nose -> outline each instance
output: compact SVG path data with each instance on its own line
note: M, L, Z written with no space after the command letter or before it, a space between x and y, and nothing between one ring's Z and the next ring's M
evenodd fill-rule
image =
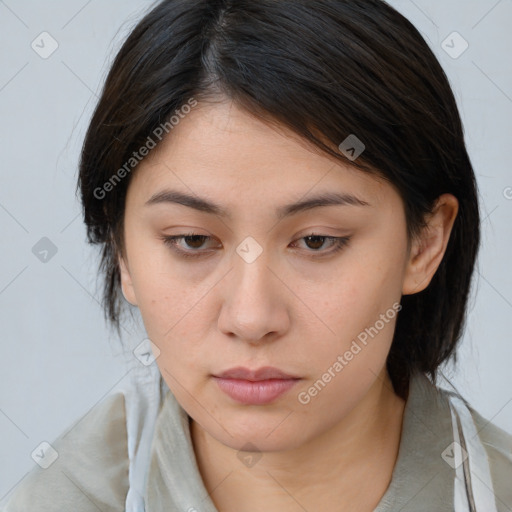
M290 323L289 312L289 306L291 302L291 293L283 282L283 278L274 270L270 268L268 259L264 250L254 261L248 262L237 253L233 254L233 268L221 282L222 303L218 323L219 330L229 336L234 337L252 344L257 344L280 337L288 328Z

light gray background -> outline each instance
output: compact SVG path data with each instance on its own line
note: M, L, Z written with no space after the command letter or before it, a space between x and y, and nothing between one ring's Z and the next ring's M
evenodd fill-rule
M87 412L123 379L127 368L121 345L108 333L99 303L100 291L96 277L97 251L87 245L75 190L79 149L99 91L116 50L151 2L140 0L54 0L40 3L33 0L0 0L0 137L2 150L0 161L0 328L0 499L12 490L35 464L30 455L42 440L51 442L75 420ZM468 146L481 192L483 215L483 248L479 259L476 285L457 369L447 368L445 372L480 413L508 431L512 431L512 348L510 334L512 323L512 278L510 270L512 203L512 175L509 162L512 110L511 42L512 0L449 0L434 2L423 0L392 0L392 4L419 28L440 60L452 83L465 125ZM31 47L31 42L45 30L60 44L50 58L42 59ZM445 52L441 43L455 30L470 44L468 50L455 60ZM42 237L49 237L59 251L44 264L32 252L32 248ZM146 336L131 326L124 339L129 347L135 347ZM461 44L452 38L445 43L459 50Z

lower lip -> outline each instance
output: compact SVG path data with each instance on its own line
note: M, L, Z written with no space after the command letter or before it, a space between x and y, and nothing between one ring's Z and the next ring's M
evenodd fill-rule
M257 381L252 381L237 379L233 379L214 377L222 391L223 391L234 400L247 405L257 405L268 404L276 399L294 386L300 379L273 379Z

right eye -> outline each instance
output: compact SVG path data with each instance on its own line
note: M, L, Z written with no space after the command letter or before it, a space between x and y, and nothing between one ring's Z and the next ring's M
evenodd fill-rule
M210 236L193 233L180 234L182 235L165 236L161 237L164 243L181 256L188 258L189 257L199 257L204 255L204 251L198 251L207 239L211 239ZM180 241L185 242L189 250L184 249L179 246Z

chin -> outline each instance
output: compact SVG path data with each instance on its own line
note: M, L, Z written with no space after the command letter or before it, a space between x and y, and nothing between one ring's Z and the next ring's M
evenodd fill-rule
M222 426L208 419L206 431L219 442L235 450L243 450L252 446L254 451L268 452L283 451L296 448L306 441L304 428L288 421L289 411L284 411L278 414L270 415L265 418L253 415L244 419L238 418L236 413L229 415L229 421L227 415L221 414L224 421L219 422Z

